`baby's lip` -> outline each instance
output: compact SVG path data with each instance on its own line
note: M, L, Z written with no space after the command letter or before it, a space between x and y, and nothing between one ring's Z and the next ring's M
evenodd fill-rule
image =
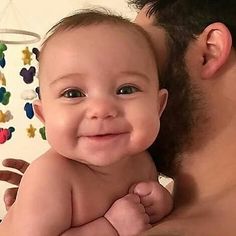
M100 133L97 133L85 134L81 136L88 137L98 137L113 136L123 134L128 132L98 132Z
M128 134L127 132L123 133L125 132L120 133L122 132L110 133L111 132L107 133L102 133L83 136L80 136L79 139L86 140L92 142L94 143L92 144L97 144L101 145L108 142L115 142L119 139L122 138Z

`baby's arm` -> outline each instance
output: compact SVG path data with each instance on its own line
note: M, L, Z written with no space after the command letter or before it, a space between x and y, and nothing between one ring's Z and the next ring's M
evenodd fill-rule
M107 219L104 217L100 217L100 218L81 226L71 228L64 232L61 236L89 236L93 235L100 236L118 236L117 232Z
M78 236L76 235L85 236L95 235L98 236L131 236L138 235L143 232L151 228L151 226L149 223L149 218L145 211L143 205L141 204L139 196L135 194L129 194L114 202L113 206L106 212L105 216L98 219L83 226L70 229L63 234L63 236Z
M30 165L22 179L16 201L12 207L9 210L6 216L0 226L0 235L9 236L15 235L22 236L58 236L70 227L71 223L71 217L72 213L71 206L71 192L70 185L67 183L65 167L61 168L61 162L54 161L50 158L41 158Z
M140 197L141 201L141 202L145 208L147 214L149 215L151 224L154 224L170 213L173 207L173 200L171 195L168 190L164 188L161 184L156 181L148 181L146 182L141 182L131 187L130 191L136 194Z

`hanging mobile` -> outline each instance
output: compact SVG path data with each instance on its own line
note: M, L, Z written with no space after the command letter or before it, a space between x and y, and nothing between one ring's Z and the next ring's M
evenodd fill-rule
M34 32L25 29L25 22L20 22L17 20L18 18L17 16L21 15L19 11L13 2L13 0L9 0L2 12L0 12L0 43L3 44L29 44L38 42L41 38L40 35ZM11 20L14 22L15 20L15 25L19 25L15 28L10 27L12 26L8 26L7 21L12 14L13 16L14 14L15 18ZM21 25L24 25L24 28L21 27ZM0 63L1 61L1 54L0 56ZM6 20L5 21L5 22L2 21Z

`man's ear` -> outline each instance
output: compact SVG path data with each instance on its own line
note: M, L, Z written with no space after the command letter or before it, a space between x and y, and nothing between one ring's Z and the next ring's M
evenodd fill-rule
M202 78L205 79L210 79L226 62L228 58L231 51L232 45L232 37L230 32L226 26L222 23L216 23L208 25L202 33L201 36L203 40L204 44L204 53L203 57L204 57L202 65Z
M45 123L45 121L43 113L42 104L41 100L35 100L33 103L34 110L38 119L43 123Z
M159 116L160 118L166 106L168 97L168 91L165 89L161 89L159 92L159 97L158 95L159 99Z

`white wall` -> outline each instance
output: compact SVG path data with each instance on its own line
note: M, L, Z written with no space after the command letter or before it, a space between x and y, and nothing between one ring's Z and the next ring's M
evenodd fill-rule
M5 56L7 64L3 70L0 66L0 71L4 73L7 81L6 89L11 92L12 96L9 103L6 107L0 103L0 110L5 111L9 109L15 118L7 123L0 123L0 128L7 128L12 125L16 130L13 134L12 139L3 144L0 144L0 162L5 158L11 157L22 158L30 162L46 150L48 147L47 141L42 140L38 130L42 125L35 117L31 120L28 119L25 114L23 108L26 101L22 100L20 96L23 90L28 89L34 89L38 83L37 79L35 79L34 83L27 85L23 82L19 72L23 67L28 68L28 65L24 66L21 58L22 56L22 51L26 45L8 45L8 49L5 53ZM19 28L39 33L42 37L46 33L48 29L63 17L80 8L87 8L91 6L102 6L107 7L132 19L135 15L135 11L129 8L125 0L62 0L58 1L54 0L50 1L43 0L39 1L35 0L12 0L13 7L9 7L7 11L2 12L9 1L5 0L1 0L0 9L0 28ZM2 201L4 190L11 185L0 182L0 218L2 218L5 213L4 205ZM26 131L26 129L31 123L37 129L35 138L28 138ZM37 47L41 44L40 43L28 45L30 49L36 46ZM33 65L37 65L35 58L32 62ZM0 40L2 35L0 34Z

